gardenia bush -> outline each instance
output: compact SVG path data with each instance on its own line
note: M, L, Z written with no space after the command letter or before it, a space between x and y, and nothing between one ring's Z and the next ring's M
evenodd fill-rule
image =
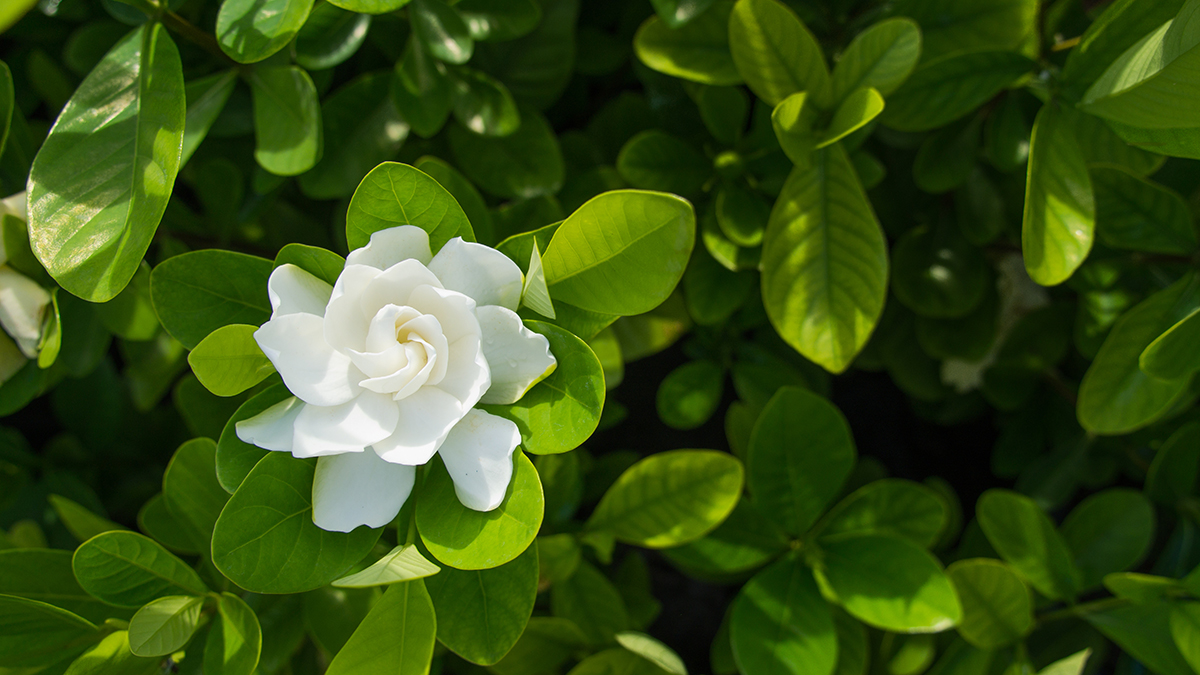
M1200 275L1195 215L1200 196L1200 0L5 0L0 6L0 538L0 675L284 674L713 675L1195 675L1200 673Z

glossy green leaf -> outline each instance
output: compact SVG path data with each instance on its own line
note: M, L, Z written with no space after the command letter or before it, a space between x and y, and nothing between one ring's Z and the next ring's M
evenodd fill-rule
M349 11L367 14L383 14L391 12L401 8L410 3L410 0L327 0L332 4L336 6Z
M959 560L948 567L947 572L955 586L963 608L962 623L957 627L960 635L971 644L982 649L997 649L1016 642L1032 631L1034 624L1032 597L1022 580L1003 562L986 558Z
M699 538L720 524L735 507L743 487L743 472L740 461L726 453L702 450L676 450L656 454L640 461L624 472L606 492L587 523L588 530L612 533L618 540L649 548L663 548L681 545Z
M463 173L483 190L499 197L516 198L529 198L557 192L563 183L565 169L558 141L547 121L535 111L522 108L520 112L521 125L514 132L502 137L488 137L477 134L459 126L451 126L448 133L451 148Z
M168 655L184 647L198 628L204 599L200 597L178 596L166 596L155 600L142 607L131 619L129 625L129 638L131 651L136 655L147 657Z
M208 390L220 396L235 396L254 386L275 372L274 367L259 347L252 336L258 327L242 324L232 324L218 328L204 338L188 355L188 362L194 374Z
M1146 495L1160 504L1169 505L1195 494L1197 489L1197 477L1200 472L1200 423L1192 422L1179 427L1159 448L1147 472L1145 487Z
M466 571L448 568L424 581L438 616L438 640L452 651L470 662L482 665L491 665L499 661L519 639L531 615L538 587L538 548L530 545L518 558L492 569Z
M100 641L103 634L90 622L66 610L38 601L0 594L0 661L5 668L40 667L56 663L77 653Z
M440 461L427 464L425 482L417 489L416 516L417 528L426 547L439 562L461 570L476 570L493 568L513 560L526 550L537 534L543 519L544 499L541 485L532 462L521 451L513 455L514 473L504 499L496 509L484 513L464 507L456 495L453 482Z
M1028 168L1025 206L1022 231L1022 247L1027 271L1033 280L1045 286L1057 285L1068 279L1083 262L1091 249L1094 235L1096 208L1092 186L1083 154L1060 109L1053 104L1043 107L1034 124Z
M530 309L550 319L555 319L556 315L546 282L540 251L535 241L530 253L530 258L522 291L521 300L521 305Z
M472 226L478 241L490 245L495 245L497 237L492 217L482 196L472 183L461 173L447 162L432 156L425 156L417 160L414 166L434 179L448 191L460 205Z
M648 18L634 36L633 47L638 58L652 69L671 76L710 85L734 85L743 82L730 52L729 17L734 5L732 1L720 0L707 10L683 26L673 27L657 16Z
M542 17L542 12L538 3L534 0L462 0L455 5L455 10L461 17L472 37L476 40L502 41L515 39L523 36L535 29Z
M1040 671L1037 675L1082 675L1093 650L1089 648L1055 662Z
M626 631L616 634L616 641L624 648L650 662L671 675L687 675L687 669L679 655L657 639L643 633L632 631Z
M712 175L712 169L706 157L691 145L667 133L657 130L646 130L633 137L623 146L617 159L617 169L623 179L634 187L684 195L697 195Z
M1109 67L1123 52L1176 15L1185 0L1167 0L1155 3L1147 3L1136 0L1115 0L1088 27L1077 46L1071 50L1063 70L1063 77L1071 83L1070 91L1076 96L1082 95Z
M143 535L125 531L112 531L94 537L81 545L75 552L72 563L75 575L81 587L93 596L105 602L121 607L139 607L155 599L173 594L201 595L209 591L194 570L158 544Z
M551 608L554 615L574 622L589 644L596 645L608 644L614 639L616 633L631 629L630 621L625 604L618 590L608 578L588 561L581 561L574 575L566 580L555 583L551 588Z
M947 523L947 511L942 499L932 489L911 481L899 479L882 479L867 484L849 495L830 510L818 531L819 538L836 537L843 534L891 534L907 538L926 548L932 547L937 541Z
M729 19L729 45L737 69L751 90L769 105L774 106L790 95L800 91L807 91L817 106L823 109L829 107L832 97L831 81L822 50L809 30L790 8L777 0L738 0Z
M270 66L254 68L248 76L254 102L255 158L261 167L276 175L291 176L303 173L313 167L321 157L323 149L323 138L320 106L315 86L307 72L295 66Z
M921 56L922 38L920 28L911 19L895 18L878 22L858 35L845 50L835 66L832 78L833 99L840 102L853 92L865 88L874 88L885 97L897 89L909 77Z
M743 587L734 601L730 623L730 634L735 662L741 671L747 673L791 673L797 675L828 675L833 672L837 661L837 640L829 608L822 597L811 572L792 557L780 560L755 576Z
M412 166L393 162L385 162L371 170L362 181L351 200L347 214L347 240L351 250L366 246L373 232L406 224L418 226L429 233L431 249L435 252L446 242L455 237L474 242L474 234L464 212L452 195L435 180Z
M137 270L165 211L178 169L185 124L185 94L179 55L165 28L158 24L145 24L118 43L76 90L36 156L29 179L29 231L33 251L55 280L73 294L93 302L104 302L118 295ZM93 111L104 108L108 112L98 116Z
M277 383L263 390L240 406L226 423L218 440L216 459L216 472L218 480L224 489L231 494L237 489L259 461L271 452L240 440L236 434L236 423L254 416L293 396L283 383Z
M204 650L204 671L206 675L252 675L258 663L263 641L262 631L254 611L239 597L230 593L222 593L218 605L218 618L209 630Z
M682 277L694 243L695 217L690 203L676 195L630 190L606 192L587 202L564 221L555 233L543 257L547 282L553 299L590 311L628 316L650 311L666 300Z
M772 126L781 147L792 162L799 167L809 167L816 144L816 134L812 128L820 113L813 104L808 92L798 92L787 97L776 106L772 113Z
M882 311L886 290L888 263L883 233L850 162L840 145L814 153L811 166L793 169L772 212L763 244L762 291L767 313L779 334L804 356L832 372L842 372L864 346Z
M1020 54L1004 51L980 51L949 56L928 62L915 70L909 79L887 99L887 107L881 118L883 124L904 131L923 131L937 128L973 112L981 105L1034 69L1034 63Z
M128 630L119 630L109 634L70 663L63 675L154 675L160 671L161 659L136 656L130 649Z
M205 249L168 258L153 270L150 280L150 295L159 318L167 332L189 349L193 349L206 337L218 328L231 324L260 325L270 318L271 309L267 293L267 281L273 268L271 261L237 252L217 249Z
M216 523L212 538L212 559L218 570L240 587L259 593L298 593L322 586L342 576L373 547L382 531L362 527L346 534L322 530L313 523L311 493L315 464L272 452L262 459L239 486L226 505Z
M421 42L430 55L448 63L463 64L470 60L474 50L474 41L463 20L455 10L441 0L413 0L409 6L408 13L414 34Z
M336 66L354 55L366 39L371 21L371 15L347 11L332 3L321 3L313 7L307 19L296 35L293 50L297 64L310 70L320 70Z
M762 512L787 532L800 537L807 531L839 492L855 464L856 452L848 424L837 408L827 400L809 391L795 387L783 387L778 390L760 415L751 436L747 464L747 480L749 489Z
M505 406L493 405L480 406L486 411L513 421L521 432L523 449L527 452L540 455L564 453L577 447L589 438L598 426L605 398L605 385L601 365L595 354L585 342L560 327L536 321L527 321L525 327L546 337L557 362L555 371L524 394L517 403Z
M656 398L656 408L660 418L667 426L677 429L691 429L701 426L713 415L719 406L724 388L725 373L723 368L715 362L707 360L697 360L688 362L672 371L660 382Z
M884 110L884 100L878 91L873 88L858 89L844 98L835 111L832 120L817 143L815 148L823 148L845 138L870 122Z
M1063 522L1061 530L1063 539L1074 556L1074 561L1081 574L1083 589L1098 586L1106 575L1134 568L1148 552L1154 538L1155 514L1151 502L1141 492L1124 488L1111 488L1090 496L1075 507Z
M479 71L465 67L455 71L453 79L456 91L455 101L452 109L456 120L469 130L478 134L490 136L506 136L517 130L521 123L519 110L509 91L502 83Z
M305 23L313 6L313 0L224 0L217 15L215 34L222 51L238 63L253 63L264 59L279 51L289 43Z
M201 551L207 551L214 525L229 497L217 480L215 460L216 443L209 438L200 438L186 442L177 449L163 476L163 496L168 510L181 525L187 535Z
M1187 255L1197 249L1197 236L1188 207L1180 195L1160 185L1138 177L1121 168L1106 166L1093 166L1089 171L1095 190L1096 214L1096 233L1101 242L1110 247L1143 252Z
M129 617L127 612L98 600L84 591L75 578L72 568L72 553L68 551L37 548L16 548L0 551L0 594L21 597L50 604L78 615L90 621L98 623L109 617Z
M1065 541L1039 506L1030 498L1008 490L992 489L981 495L976 510L978 521L989 542L1005 561L1032 586L1048 598L1069 600L1074 598L1081 588L1082 576L1073 561L1073 556Z
M409 544L396 546L387 554L365 569L332 582L333 586L339 588L366 588L391 584L429 577L439 573L441 568L424 558L416 546Z
M1193 675L1193 671L1177 646L1171 633L1171 605L1164 600L1141 604L1130 604L1083 613L1083 618L1132 657L1138 660L1149 670L1160 675Z
M848 535L823 541L820 547L824 557L815 572L820 583L845 610L865 623L889 631L911 633L939 632L959 623L962 617L962 609L953 585L936 558L907 539L886 535Z
M1016 48L1037 31L1038 3L1034 0L902 0L895 5L896 14L914 19L922 26L926 60L953 53L986 50L1007 50Z
M5 31L18 21L37 4L35 0L18 0L17 2L9 3L4 6L0 11L0 32Z
M340 651L336 654L327 671L328 675L357 675L371 673L392 673L396 675L423 675L428 672L436 640L437 622L433 604L422 580L419 579L391 586L374 606Z
M665 550L662 554L674 564L692 575L719 579L729 575L742 574L760 567L775 558L787 548L789 540L744 496L727 518L714 531L687 545Z

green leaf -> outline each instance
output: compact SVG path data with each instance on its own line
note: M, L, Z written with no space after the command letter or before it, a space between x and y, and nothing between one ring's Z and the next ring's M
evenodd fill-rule
M1126 312L1116 321L1084 377L1079 390L1077 413L1080 424L1089 431L1103 435L1124 434L1151 423L1167 412L1179 397L1186 393L1189 378L1185 372L1179 379L1164 381L1149 376L1139 368L1139 356L1164 332L1200 307L1200 280L1194 275L1188 275L1169 287L1153 294Z
M681 279L694 244L695 220L691 205L685 200L674 195L632 190L606 192L587 202L564 221L555 233L543 257L547 282L553 299L593 312L629 316L650 311L666 300Z
M1096 210L1092 186L1083 154L1058 105L1051 104L1043 107L1035 122L1031 141L1022 232L1022 247L1027 271L1033 280L1044 286L1056 285L1068 279L1086 258L1093 244Z
M129 624L129 638L131 651L136 655L148 657L168 655L184 647L198 628L204 598L199 597L177 596L167 596L153 601L143 607L134 615Z
M556 315L546 282L544 269L539 249L535 241L530 253L530 259L521 296L521 305L530 309L550 319L555 319Z
M1187 204L1179 194L1158 184L1138 177L1121 168L1104 166L1090 168L1090 176L1095 189L1096 213L1096 232L1101 242L1110 247L1150 253L1189 255L1197 249L1197 236Z
M720 524L735 507L743 486L743 469L737 459L725 453L705 450L674 450L647 457L625 471L606 492L587 523L588 530L609 532L619 540L649 548L663 548L681 545L699 538Z
M841 101L853 92L865 88L873 88L886 97L898 88L910 75L920 59L922 43L921 31L916 23L907 18L894 18L878 22L858 35L845 50L835 66L832 78L833 95L834 101Z
M751 100L743 88L732 86L705 86L700 88L695 98L703 123L715 139L727 145L734 145L742 136L750 116Z
M517 403L510 405L481 405L482 409L515 422L522 435L522 448L527 452L540 455L564 453L576 448L590 437L599 424L605 398L605 385L601 365L595 354L585 342L562 328L542 322L527 321L524 326L546 337L557 362L554 372L525 393Z
M502 198L530 198L557 192L564 181L565 168L557 138L545 118L534 110L520 108L520 125L514 132L502 137L483 136L453 124L448 131L448 138L457 164L468 178L486 192Z
M1142 149L1129 144L1111 128L1109 124L1099 118L1068 108L1071 125L1088 162L1090 168L1118 168L1138 176L1147 176L1157 171L1165 161L1165 156ZM1028 141L1028 128L1023 133L1023 141ZM1113 165L1107 167L1101 165Z
M469 32L466 25L455 9L440 0L414 0L409 6L408 14L414 35L420 40L429 54L442 61L454 64L463 64L470 60L474 49L474 41Z
M815 148L822 148L832 144L850 135L870 122L884 110L884 100L878 91L873 88L863 88L855 91L846 97L837 108L828 127L821 135Z
M2 154L7 142L15 107L15 93L11 71L5 62L0 61L0 154ZM0 17L0 26L4 25L4 19Z
M581 4L579 0L546 0L541 3L542 19L535 30L519 39L500 43L492 42L476 45L477 62L483 70L504 83L519 103L542 110L546 109L560 97L571 78L576 62L576 27ZM522 111L523 120L527 112Z
M935 129L967 115L1035 68L1035 64L1024 56L1009 51L980 51L945 57L928 62L917 69L907 81L887 99L887 108L881 118L883 124L902 131L923 131Z
M184 527L167 508L165 498L159 493L146 502L138 512L138 527L145 533L174 552L186 554L199 554L199 547L185 531Z
M1171 604L1163 600L1142 604L1131 604L1109 609L1083 612L1083 618L1095 628L1115 643L1130 656L1139 661L1149 670L1160 675L1195 675L1193 671L1173 640L1171 629Z
M312 521L311 495L314 464L293 458L283 453L271 452L257 464L229 500L216 523L212 538L212 557L217 569L240 587L259 593L299 593L322 586L342 576L373 547L382 531L362 527L346 534L321 530Z
M6 3L3 8L0 8L0 32L3 32L19 21L22 17L36 5L36 0L20 0L10 3Z
M710 85L735 85L743 82L730 51L729 18L734 6L732 1L722 0L683 26L673 27L657 16L648 18L641 26L634 37L633 48L638 58L652 69L671 76Z
M913 180L921 190L935 194L944 193L959 187L971 179L979 151L983 117L978 115L946 127L928 136L919 149L913 168ZM1028 148L1028 136L1024 140Z
M720 579L729 575L743 574L762 566L776 557L788 547L788 541L761 512L743 497L727 518L715 529L704 537L684 546L665 550L662 554L670 561L695 577Z
M931 489L911 481L887 478L871 482L847 496L827 513L824 524L818 527L817 536L821 539L847 534L890 534L904 537L925 548L930 548L937 542L946 524L947 517L946 508L941 497Z
M807 92L798 92L787 97L775 107L772 113L772 126L781 147L796 166L808 168L811 164L812 154L816 144L816 136L812 128L819 115Z
M34 548L18 548L0 551L0 594L21 597L50 604L78 615L90 621L99 623L110 617L126 618L130 615L124 611L102 602L85 592L76 580L72 568L72 553L68 551Z
M730 638L732 642L734 660L741 671L747 673L789 673L797 675L829 675L834 672L838 656L837 639L831 614L810 571L792 557L786 557L756 575L743 587L734 601L730 623Z
M209 630L204 650L203 662L205 675L252 675L259 661L263 639L261 627L253 610L239 596L222 592L218 606L219 619Z
M313 6L313 0L224 0L217 16L215 32L222 51L235 61L245 64L260 61L279 51L289 43L305 23Z
M1072 600L1081 589L1082 578L1066 542L1043 511L1032 499L1011 491L992 489L981 495L976 508L976 514L980 525L989 542L1005 561L1034 588L1050 599Z
M446 241L460 236L467 241L474 241L474 234L464 212L452 195L435 180L412 166L393 162L385 162L371 170L362 181L351 199L347 215L347 241L351 250L366 246L373 232L406 224L418 226L429 233L431 249L436 253Z
M544 499L540 482L532 462L521 451L513 455L514 469L513 476L504 499L496 509L486 512L475 511L462 505L455 493L454 484L441 461L431 462L427 467L424 483L417 489L416 523L423 543L438 561L458 569L473 570L494 568L515 559L533 542L543 519Z
M333 5L349 11L367 14L383 14L392 12L409 4L410 0L327 0Z
M1122 488L1111 488L1092 495L1075 507L1063 522L1061 530L1063 539L1074 556L1074 561L1081 574L1083 590L1098 586L1106 575L1131 569L1143 559L1154 539L1155 516L1152 504L1140 491Z
M846 611L867 624L892 632L921 633L939 632L960 623L962 609L953 585L936 558L907 539L886 535L851 535L823 541L821 545L822 558L815 572L818 581Z
M150 295L159 318L167 332L189 349L194 349L207 336L220 327L231 324L261 325L270 318L271 308L267 294L267 282L273 267L271 261L251 255L218 249L207 249L181 254L167 259L154 268L150 280Z
M1037 29L1038 3L1034 0L902 0L893 7L896 14L914 19L922 26L926 60L933 59L949 53L989 50L1012 50L1023 44Z
M393 585L387 590L331 662L327 671L328 675L360 675L370 673L392 673L396 675L423 675L428 672L436 640L437 624L434 607L423 581L419 579Z
M669 373L660 383L656 397L656 408L660 418L667 426L677 429L693 429L702 425L714 414L720 403L724 389L725 371L719 364L709 360L698 360L685 363Z
M254 416L293 396L283 383L277 383L262 391L241 405L224 426L218 442L216 457L216 472L218 480L224 489L231 494L237 489L261 459L265 457L270 451L243 442L236 436L236 423Z
M75 575L81 587L91 595L107 603L121 607L139 607L155 599L173 594L201 595L209 591L193 569L158 544L143 535L126 531L111 531L96 536L83 543L75 552L72 563Z
M1038 675L1082 675L1088 660L1092 653L1092 649L1088 648L1071 656L1058 660L1040 671Z
M295 176L311 169L321 157L323 149L321 113L316 88L307 72L296 66L255 67L248 75L253 100L256 143L254 156L259 165L271 173L283 176Z
M893 249L893 291L900 302L921 317L940 319L965 318L983 302L992 281L989 267L981 249L968 242L957 227L947 223L931 227L922 225L912 228L897 241Z
M1104 586L1117 597L1139 603L1150 602L1168 597L1172 592L1181 590L1185 588L1178 580L1159 576L1129 572L1130 573L1114 573L1106 576L1104 580Z
M440 568L423 557L415 545L408 544L397 546L369 567L365 569L332 582L333 586L339 588L365 588L386 585L429 577L439 573Z
M622 178L634 187L684 195L697 195L712 175L711 164L703 154L689 144L665 132L653 129L644 131L631 138L621 149L616 166Z
M197 79L186 85L186 110L180 166L185 165L204 139L224 108L237 83L237 71L232 69Z
M663 671L672 675L687 675L687 669L679 655L657 639L643 633L631 631L625 631L616 634L615 639L622 647L659 667Z
M35 671L40 667L59 662L87 648L101 639L102 633L90 622L70 612L42 602L13 596L0 595L0 662L6 669L28 667Z
M142 657L133 654L130 647L128 630L120 630L109 634L103 639L72 661L65 671L65 675L154 675L160 672L162 659Z
M519 639L532 613L538 587L538 551L536 546L530 546L517 558L505 564L491 569L467 571L447 568L437 575L426 579L425 583L438 617L438 640L452 651L468 661L481 665L491 665L499 661Z
M460 205L472 226L478 241L490 245L495 244L497 235L491 214L482 196L472 183L456 169L446 162L436 157L424 156L417 160L414 166L434 179L448 191Z
M163 495L167 509L200 551L206 552L211 539L214 525L229 498L217 479L215 464L216 444L209 438L199 438L184 443L176 451L163 476Z
M763 300L770 320L785 341L809 359L834 373L844 371L866 342L883 309L888 271L887 254L882 230L845 153L838 145L814 153L811 165L792 170L773 209L763 244L762 277Z
M478 134L490 136L506 136L517 130L521 123L520 114L516 104L507 88L499 81L479 71L464 67L454 71L453 81L456 88L456 93L453 110L456 120L466 128Z
M519 640L503 659L488 669L497 675L526 675L544 668L554 668L566 662L576 648L584 644L584 639L573 622L557 617L535 617L531 618Z
M522 37L535 29L542 18L541 8L535 0L462 0L455 5L455 10L462 19L472 37L476 40L506 41Z
M1156 453L1147 473L1145 487L1146 495L1160 504L1173 505L1179 500L1192 496L1197 490L1197 476L1200 471L1200 423L1191 422L1178 428L1161 446Z
M1183 601L1172 605L1170 611L1170 628L1177 647L1192 669L1200 672L1200 603Z
M251 388L275 372L274 366L259 347L253 336L258 327L244 324L231 324L219 328L208 334L188 355L188 362L197 378L209 391L220 396L235 396Z
M1136 0L1115 0L1088 27L1077 46L1070 51L1062 72L1063 78L1069 82L1071 95L1077 98L1104 73L1123 52L1176 15L1185 0L1165 0L1161 2L1147 3Z
M307 19L296 35L293 50L296 63L309 70L321 70L338 65L354 55L366 39L371 21L371 15L347 11L328 1L314 6Z
M790 95L802 91L808 92L819 109L828 108L832 101L832 90L829 72L821 48L809 30L790 8L776 0L738 0L729 19L729 45L738 71L751 90L769 105L774 106Z
M610 643L617 633L631 628L627 609L618 590L608 578L589 562L581 561L575 573L568 579L554 583L551 587L551 608L554 615L574 622L590 645L602 645Z
M105 328L116 335L127 340L142 341L153 339L159 330L160 324L154 309L150 295L150 283L151 269L144 261L128 285L113 300L95 307L97 315Z
M59 519L75 538L82 542L104 532L127 529L93 513L76 502L56 494L49 494L47 499Z
M34 160L29 182L29 229L32 248L48 272L68 291L91 302L104 302L118 295L136 272L166 208L178 168L185 124L185 93L178 51L163 26L152 22L136 30L115 46L76 90ZM105 109L105 115L94 115L96 109Z
M750 492L763 513L788 533L799 536L806 532L841 490L855 463L856 452L848 424L837 408L827 400L807 390L788 386L778 390L760 415L751 435L747 463L747 481Z
M425 138L431 137L440 131L450 114L452 89L445 65L428 55L420 46L418 40L410 38L403 57L395 66L392 88L393 101L397 109L416 134Z
M974 558L955 562L946 570L955 586L963 608L962 620L958 628L959 634L972 645L982 649L994 650L1017 642L1033 630L1034 623L1032 598L1024 583L1004 562L986 558Z

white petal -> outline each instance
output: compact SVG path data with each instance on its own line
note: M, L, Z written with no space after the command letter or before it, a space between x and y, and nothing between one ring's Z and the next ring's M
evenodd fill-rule
M360 302L362 292L371 281L380 274L379 270L373 267L362 265L347 265L336 282L325 312L324 336L329 345L339 350L348 350L365 351L364 347L370 319L373 314L364 314Z
M297 313L272 318L254 333L255 340L282 377L289 390L304 401L315 406L333 406L349 402L362 391L358 384L364 377L348 356L334 350L324 339L324 319L311 314Z
M435 385L440 389L450 394L460 401L464 412L476 404L491 385L492 379L488 363L481 349L481 338L473 335L467 335L450 345L445 376Z
M396 403L388 396L365 391L351 401L337 406L305 406L295 420L292 454L300 459L349 452L361 452L367 447L392 435L396 428L399 415Z
M0 332L0 385L1 385L23 368L28 360L21 352L12 340Z
M293 431L295 420L306 405L299 399L293 396L268 408L259 414L236 423L235 428L237 437L244 442L269 450L291 452L293 445Z
M548 339L526 328L516 313L503 307L485 306L477 309L477 315L483 335L483 351L491 371L491 385L480 400L487 404L511 404L519 400L533 385L549 376L556 367L556 360L550 351Z
M409 224L373 232L367 245L351 252L346 260L347 265L367 265L384 271L402 260L415 259L427 265L432 257L427 233L421 228Z
M12 215L23 221L28 221L27 210L27 193L23 190L0 201L0 215L7 214Z
M269 277L268 294L273 310L272 317L295 313L307 313L323 317L332 292L332 286L297 266L292 264L285 264L276 268Z
M521 441L518 428L512 421L478 410L472 410L452 430L438 452L454 482L456 494L463 505L477 511L489 511L498 507L504 498L513 474L512 454Z
M399 328L407 322L422 316L418 311L410 307L393 304L387 304L378 310L370 322L366 339L365 348L366 353L378 353L383 352L397 345Z
M399 417L393 434L388 438L373 444L374 451L389 462L412 465L424 464L435 454L451 429L462 418L466 411L460 408L461 403L451 395L435 387L425 386L410 396L393 404L398 407Z
M448 342L452 343L467 335L479 335L480 331L476 314L476 302L468 296L455 291L427 286L421 286L414 290L408 300L409 305L420 312L436 317Z
M372 452L362 452L323 457L318 460L313 483L313 523L326 531L349 532L362 524L375 529L385 526L395 518L410 494L415 480L415 467L387 463Z
M499 305L516 311L520 300L523 284L522 274L518 266L504 254L492 248L480 244L463 241L459 236L447 242L429 264L429 269L437 275L445 288L463 293L475 300L478 305Z
M442 284L433 273L417 260L405 260L380 273L362 290L359 301L362 312L366 317L373 317L383 308L388 305L406 306L410 297L417 288L425 286L440 288Z
M26 357L33 358L37 356L45 309L51 300L50 295L42 286L20 273L5 265L0 265L0 324L4 329L16 342Z
M428 344L418 340L405 344L403 348L407 355L407 362L404 367L384 376L364 380L361 386L374 392L390 394L395 402L408 397L429 381L436 357Z

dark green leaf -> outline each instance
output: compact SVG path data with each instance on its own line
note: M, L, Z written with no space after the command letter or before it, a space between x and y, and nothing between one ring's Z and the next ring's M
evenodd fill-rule
M883 124L904 131L921 131L934 129L967 115L1033 69L1034 63L1020 54L1004 51L980 51L945 57L928 62L917 69L907 81L888 98L887 107L882 116Z
M456 10L440 0L414 0L409 6L409 17L414 33L431 55L443 61L454 64L463 64L470 60L474 49L474 41L469 32L465 23Z
M881 21L859 34L841 56L834 70L832 80L834 100L841 101L852 92L864 88L873 88L886 97L898 88L908 77L916 66L921 55L922 35L918 25L909 19L899 18Z
M273 268L270 260L231 251L208 249L183 254L167 259L153 270L150 281L151 297L160 320L169 334L191 350L214 330L229 324L260 325L270 318L271 309L267 295L267 281Z
M955 562L946 570L956 588L963 607L962 623L957 627L960 635L971 644L982 649L996 649L1016 642L1033 630L1034 623L1032 598L1023 581L1003 562L985 558L975 558Z
M634 187L691 196L699 193L713 173L710 164L704 155L687 143L667 133L657 130L646 130L631 138L622 148L617 160L617 169L623 179Z
M1072 600L1081 588L1081 573L1072 560L1072 555L1065 541L1042 510L1032 499L1011 491L992 489L982 495L976 507L977 518L990 543L1005 561L1032 586L1048 598Z
M315 86L307 72L296 66L270 66L254 68L248 76L254 102L254 122L256 141L255 158L261 167L276 175L291 176L303 173L313 167L321 157L323 149L323 138L320 106Z
M0 662L5 668L42 667L68 659L100 640L103 634L90 622L70 612L42 602L12 596L0 595Z
M315 6L296 35L293 50L297 64L310 70L320 70L338 65L353 56L366 39L371 21L371 15L347 11L332 3L322 3Z
M1081 574L1083 590L1098 586L1106 575L1131 569L1143 559L1154 539L1155 516L1152 504L1141 492L1123 488L1112 488L1090 496L1073 509L1062 524L1062 537L1073 554L1075 564Z
M155 599L173 594L201 595L209 591L195 571L158 544L142 535L125 531L112 531L94 537L80 546L74 554L73 567L78 582L89 594L105 602L122 607L139 607Z
M1197 247L1197 236L1187 204L1179 194L1160 185L1138 177L1120 168L1104 166L1090 168L1090 175L1095 190L1096 234L1104 244L1111 247L1143 252L1185 255L1193 253Z
M811 571L790 556L755 575L742 589L734 601L730 623L730 638L732 642L734 659L740 670L746 673L772 673L802 675L828 675L834 671L838 656L837 639L829 608L822 597Z
M561 150L552 129L543 117L533 110L520 109L520 127L505 137L488 137L477 134L459 126L450 126L449 141L458 165L469 178L483 190L499 197L528 198L556 192L561 187L565 172Z

